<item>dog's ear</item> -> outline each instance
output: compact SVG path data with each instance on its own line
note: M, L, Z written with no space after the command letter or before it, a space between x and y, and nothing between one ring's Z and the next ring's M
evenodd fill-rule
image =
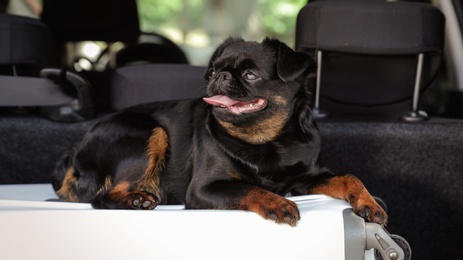
M218 47L214 52L211 57L210 62L209 60L208 66L206 72L204 76L205 80L207 80L209 79L210 71L214 66L214 62L223 52L228 46L233 44L235 43L244 42L244 39L237 37L229 37L220 45Z
M267 45L276 50L277 56L277 62L276 67L279 78L285 82L293 81L300 77L306 77L312 75L316 70L316 65L313 59L307 54L300 52L296 52L282 42L276 39L266 38L263 42L264 45Z
M296 113L300 116L298 117L300 129L304 135L312 135L314 130L314 122L311 113L310 100L311 102L311 95L308 87L309 83L309 78L315 75L316 71L316 62L308 55L301 52L296 52L279 40L267 38L262 43L269 46L275 50L277 57L276 69L279 77L282 81L287 82L298 80L304 87L300 88L300 92L298 94L298 100L296 106Z
M310 104L310 98L311 100L310 94L308 90L304 88L300 94L298 100L298 102L296 106L296 112L299 116L298 121L299 119L299 123L300 129L304 135L312 135L315 124L312 116Z

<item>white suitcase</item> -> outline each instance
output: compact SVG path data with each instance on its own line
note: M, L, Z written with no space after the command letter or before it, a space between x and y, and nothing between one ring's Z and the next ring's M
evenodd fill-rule
M0 185L0 259L12 260L33 259L109 259L113 260L120 259L250 259L314 259L321 260L400 259L411 260L411 251L407 242L399 236L390 235L377 224L368 223L353 213L348 203L321 195L313 195L289 197L298 204L302 218L296 227L276 224L264 219L252 212L216 210L184 210L183 206L160 206L151 211L119 210L96 210L91 208L90 204L44 201L56 197L50 184L31 184L29 185Z

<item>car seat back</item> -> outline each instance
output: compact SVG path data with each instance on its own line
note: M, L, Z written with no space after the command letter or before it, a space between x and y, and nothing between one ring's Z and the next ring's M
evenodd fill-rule
M43 0L43 12L41 16L42 21L50 27L55 39L60 46L64 46L65 43L87 41L100 41L108 43L108 47L104 49L97 61L90 61L97 64L103 56L109 55L109 61L108 66L103 66L103 70L122 66L134 63L148 63L152 62L173 63L188 63L186 56L180 48L174 43L162 35L154 33L143 33L140 29L139 17L137 3L135 0L100 0L96 1L90 0ZM121 42L126 45L120 50L116 50L111 45L116 42ZM68 58L67 65L71 66L73 62L86 57ZM73 56L73 53L67 53L68 56ZM96 65L91 68L95 69Z
M88 40L112 42L120 41L123 42L136 42L140 33L136 1L134 0L114 0L108 1L100 0L96 1L92 0L43 0L43 12L41 16L42 21L50 28L54 36L58 42L75 41L84 41Z
M335 104L328 108L344 113L376 113L380 114L397 113L392 107L400 103L409 105L412 100L410 113L405 118L412 121L427 118L418 108L419 93L428 87L436 76L441 63L443 47L445 18L439 10L431 5L422 3L355 0L351 1L310 1L298 14L296 34L296 49L313 55L319 66L314 112L320 116L326 115L320 107L320 97L323 97L327 104Z

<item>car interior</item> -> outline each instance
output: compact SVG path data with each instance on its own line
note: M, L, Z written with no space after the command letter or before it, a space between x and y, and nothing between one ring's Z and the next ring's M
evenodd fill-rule
M463 227L460 223L463 215L463 2L458 0L414 1L358 0L311 0L299 10L295 29L295 50L309 54L318 64L317 77L313 79L312 107L322 139L321 159L324 165L336 172L354 174L362 180L371 193L385 201L390 219L387 228L389 232L403 236L409 242L415 259L460 259L463 254ZM141 32L136 1L44 0L41 20L4 13L0 15L0 184L48 184L57 159L103 116L137 104L148 102L203 97L205 93L205 66L193 64L177 44L162 34ZM107 46L97 62L88 60L91 70L76 70L73 64L84 57L70 56L78 41L107 41ZM106 59L102 68L98 62Z

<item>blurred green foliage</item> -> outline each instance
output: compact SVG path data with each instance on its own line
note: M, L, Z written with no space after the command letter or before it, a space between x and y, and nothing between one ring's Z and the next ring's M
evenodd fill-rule
M189 1L181 0L137 0L140 18L141 28L148 31L154 31L166 25L180 27L184 25L178 23L182 21L182 16L188 11L188 19L190 19L192 23L198 24L200 22L201 10L205 3L205 0L187 0Z
M205 21L205 10L212 10L220 8L220 1L234 1L232 0L137 0L139 8L141 28L145 31L160 31L165 27L175 27L182 31L186 31L196 29L203 27L205 22L210 23L214 23L214 21ZM257 25L261 30L262 36L269 35L284 38L292 37L294 34L297 12L307 3L307 0L249 0L235 3L242 5L242 10L244 10L249 6L253 7L258 19L251 21L261 23Z
M258 0L259 8L260 8L261 20L263 24L266 35L286 36L294 33L296 22L296 17L299 11L307 2L307 0Z

